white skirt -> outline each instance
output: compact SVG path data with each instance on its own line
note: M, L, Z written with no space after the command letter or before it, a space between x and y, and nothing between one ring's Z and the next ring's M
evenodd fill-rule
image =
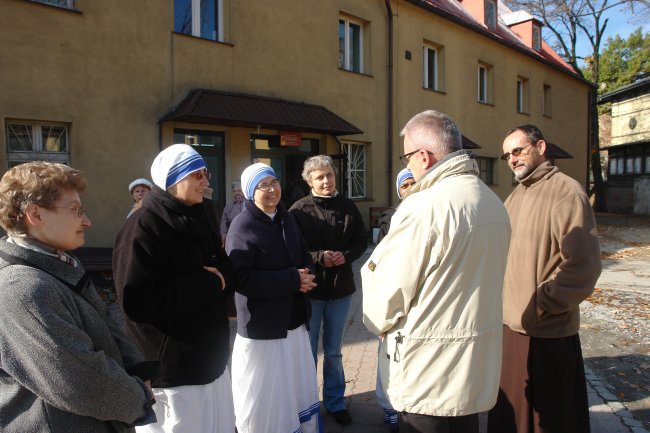
M239 433L293 433L297 432L310 433L318 433L323 431L320 416L320 407L316 371L308 334L305 324L294 330L289 330L286 338L267 340L249 339L236 335L232 356L232 379L236 424Z
M235 433L235 424L231 382L228 367L223 374L210 384L202 385L189 385L170 388L153 388L156 403L152 406L157 418L157 423L136 427L136 433Z

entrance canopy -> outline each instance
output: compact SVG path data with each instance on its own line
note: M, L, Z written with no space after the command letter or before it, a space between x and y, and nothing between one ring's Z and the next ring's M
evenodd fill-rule
M334 136L360 134L364 132L322 106L261 96L204 89L193 90L172 112L162 118L159 122L173 121L245 127L254 127L330 134Z

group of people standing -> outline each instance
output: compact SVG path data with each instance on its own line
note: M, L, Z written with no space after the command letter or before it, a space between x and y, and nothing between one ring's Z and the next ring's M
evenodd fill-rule
M84 231L92 226L79 197L87 182L81 172L61 164L34 161L11 168L0 181L0 222L9 235L0 241L0 431L6 432L235 432L323 432L315 366L320 341L323 349L323 405L341 426L353 421L344 401L345 385L341 348L355 286L351 264L367 250L367 233L356 205L337 191L332 159L321 154L307 159L301 175L312 191L287 209L281 204L282 186L272 167L259 162L246 167L234 188L238 211L220 228L208 193L210 174L202 157L191 146L179 144L164 149L153 159L150 184L138 179L129 188L136 206L116 236L113 254L114 279L127 330L110 318L78 260L68 252L84 244ZM546 145L539 129L528 125L507 132L503 155L520 183L504 205L480 179L474 155L462 149L459 128L444 114L429 110L412 118L403 129L405 169L396 178L400 207L384 215L382 239L362 269L364 324L380 337L377 393L392 431L411 432L478 432L478 412L489 411L489 432L589 432L578 325L578 304L589 295L601 268L594 219L583 189L545 158ZM230 369L228 304L234 292L238 326ZM136 198L136 186L149 188L144 198Z

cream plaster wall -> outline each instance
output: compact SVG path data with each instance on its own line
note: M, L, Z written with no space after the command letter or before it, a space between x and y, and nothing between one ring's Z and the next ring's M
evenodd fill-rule
M136 177L149 176L149 165L161 147L172 144L174 126L226 131L226 186L250 163L250 128L170 123L158 127L158 121L197 87L247 93L323 105L365 132L359 135L338 138L367 144L367 179L368 199L357 202L366 219L369 206L385 206L395 189L386 192L386 180L387 106L387 20L384 0L275 0L271 3L252 0L225 0L226 33L225 44L173 33L173 0L115 1L76 0L77 13L22 0L0 1L0 93L0 166L6 167L5 119L66 122L70 127L71 164L87 173L90 185L83 199L94 225L87 237L87 247L110 247L131 203L125 187ZM549 139L577 157L557 164L582 183L586 176L587 86L574 78L402 0L392 0L395 27L393 176L403 167L397 156L402 152L399 130L415 114L430 107L447 113L458 122L464 134L484 147L477 154L494 157L500 156L503 131L521 123L536 123ZM338 18L341 13L364 21L364 74L338 69ZM425 39L445 46L445 93L422 89L422 44ZM493 105L476 103L476 71L479 60L493 65ZM530 79L530 114L517 114L515 104L517 75ZM498 185L493 188L504 199L511 190L511 175L504 163L497 162ZM542 116L543 84L552 85L553 111L551 118ZM334 137L321 136L321 151L332 154L340 152ZM404 58L406 49L413 53L410 62Z
M612 139L611 145L617 145L630 143L647 140L650 140L650 94L646 94L623 101L612 103L611 137ZM636 123L635 128L630 128L630 122L633 117Z

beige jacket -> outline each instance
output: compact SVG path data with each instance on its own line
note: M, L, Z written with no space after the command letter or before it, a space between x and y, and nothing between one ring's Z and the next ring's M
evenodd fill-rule
M579 329L579 304L591 294L601 271L601 258L595 220L588 198L580 184L546 161L521 182L505 202L513 228L510 251L504 284L504 323L514 331L541 338L558 338L576 334Z
M501 367L502 307L502 286L510 235L510 225L506 211L501 201L479 178L476 162L466 151L459 151L440 161L414 186L393 216L389 233L376 248L362 270L364 323L372 333L386 334L380 349L379 371L390 402L396 410L435 416L461 416L489 410L496 402Z

